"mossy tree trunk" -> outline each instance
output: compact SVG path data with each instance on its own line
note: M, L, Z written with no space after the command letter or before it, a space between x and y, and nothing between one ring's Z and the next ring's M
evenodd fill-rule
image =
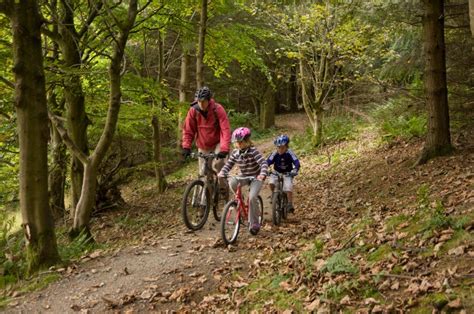
M160 120L161 110L163 106L164 98L162 98L158 103L157 109L158 112L153 114L152 120L151 122L153 130L153 148L154 156L155 174L157 182L158 190L160 192L164 192L167 186L167 184L164 173L163 166L161 150L161 125ZM160 85L163 83L164 73L164 51L163 42L164 38L162 38L160 33L158 33L159 62L158 76L157 80Z
M276 105L275 100L275 95L271 86L269 84L263 96L263 99L261 103L260 116L260 127L264 129L270 128L275 125L275 109Z
M424 0L423 2L425 13L423 17L423 32L425 63L425 69L424 82L426 102L428 111L428 128L424 148L416 164L423 164L433 157L444 155L450 153L453 148L451 143L447 89L445 44L444 33L444 0L436 0L432 1Z
M197 89L200 89L204 84L203 62L204 58L205 50L205 41L207 26L207 18L208 14L207 10L208 6L208 0L201 0L201 9L199 26L198 47L196 63L196 81Z
M188 80L189 75L188 66L190 57L183 44L183 54L181 58L180 72L179 93L179 102L184 104L187 100L187 96ZM176 137L177 143L177 152L180 153L181 147L181 142L183 123L183 118L181 110L178 110L177 123L178 121Z
M17 118L20 153L20 205L22 216L22 223L26 237L28 267L29 273L37 270L57 263L59 258L54 228L54 222L49 205L48 190L48 179L47 146L49 134L48 126L47 103L40 30L42 21L37 2L33 0L22 0L20 1L3 1L0 5L0 11L4 12L10 17L13 34L13 48L15 83L15 101Z
M48 186L50 206L55 220L63 218L66 214L65 201L65 187L66 181L67 155L66 146L62 141L59 133L55 128L51 127L50 130L50 144L51 164L49 168L49 175ZM51 111L56 115L63 116L65 111L64 104L65 103L64 98L58 101L57 88L54 84L48 92L48 104ZM57 43L53 41L52 46L52 56L53 60L59 60L59 47ZM57 2L55 1L51 1L51 6L56 8ZM59 25L53 25L54 31L57 31Z
M67 166L67 160L66 147L61 138L59 133L56 128L51 128L50 132L51 136L50 142L51 146L51 168L49 174L49 188L48 186L50 205L55 220L64 217L66 212L64 199L65 197L66 170ZM57 96L54 90L49 93L49 100L51 111L57 115L63 115L64 111L64 103L56 101Z

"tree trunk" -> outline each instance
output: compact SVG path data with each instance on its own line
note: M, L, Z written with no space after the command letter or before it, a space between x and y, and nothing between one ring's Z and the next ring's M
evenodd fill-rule
M66 173L67 163L66 146L62 141L59 133L56 128L51 127L51 137L51 168L49 174L49 196L50 206L55 220L62 218L66 212L64 199L65 195ZM52 112L58 115L62 115L64 111L64 107L63 104L57 102L55 93L53 90L50 94L50 106Z
M48 124L47 105L40 30L42 21L39 12L37 1L31 0L12 1L9 6L13 35L13 47L15 82L16 80L15 97L20 153L20 205L22 216L22 224L25 232L27 249L28 271L32 272L44 267L50 266L59 261L56 239L54 229L54 223L49 205L48 190L47 144L49 135Z
M425 63L425 74L424 81L426 100L428 111L428 129L425 144L421 155L416 164L423 164L433 157L447 154L451 152L453 148L451 144L449 124L449 111L447 93L446 66L444 30L444 0L435 0L431 1L425 0L423 1L425 12L423 19L423 32Z
M290 112L297 112L299 108L298 107L298 98L297 100L298 95L297 90L298 90L297 77L297 70L296 66L292 66L291 69L291 73L289 85L289 100Z
M155 174L157 180L158 192L164 192L167 186L167 183L165 178L162 164L161 153L161 142L160 129L159 120L156 115L153 115L152 121L153 133L153 140L154 138L153 144L154 152Z
M69 72L64 77L64 95L66 102L67 114L66 112L68 132L73 142L87 155L88 151L87 128L89 121L85 111L85 102L81 79L78 71L81 67L81 52L79 45L81 39L75 27L74 20L74 9L75 5L69 0L60 0L61 18L59 25L59 32L61 39L59 42L64 61L64 65ZM81 195L81 191L83 182L83 166L77 157L73 156L71 166L71 217L74 217L74 211Z
M188 79L189 73L188 69L189 59L189 54L183 48L183 54L181 58L181 69L180 73L179 94L179 103L185 103L187 99L187 95L186 91L188 86ZM183 123L183 119L181 110L178 110L178 115L177 119L178 121L176 137L177 145L177 152L179 153L181 149L181 142Z
M162 98L158 106L158 114L154 114L152 118L153 137L154 157L154 161L155 173L159 192L163 192L166 188L167 184L165 178L163 167L161 151L161 133L160 126L161 128L160 120L161 110L163 106L164 99ZM163 40L159 33L158 37L159 55L158 83L161 85L163 81L164 75L164 55Z
M137 0L130 0L128 11L128 20L118 25L120 34L116 40L109 68L110 87L109 106L105 126L98 143L90 158L83 158L85 163L84 168L84 176L82 188L82 193L76 208L74 219L73 227L70 234L73 238L83 232L90 234L89 225L92 210L95 202L98 166L103 159L112 141L118 120L118 115L120 110L121 98L121 65L124 55L124 51L130 31L133 28L137 14Z
M264 95L263 96L263 101L261 102L260 117L260 124L261 128L266 129L271 127L275 125L275 106L276 108L274 93L270 85L268 85L267 89Z
M470 26L471 32L473 39L474 37L474 0L469 0L469 8Z
M196 64L196 81L197 89L200 89L204 85L203 62L205 50L205 40L207 24L207 9L208 5L207 0L202 0L199 29L198 46L198 50Z

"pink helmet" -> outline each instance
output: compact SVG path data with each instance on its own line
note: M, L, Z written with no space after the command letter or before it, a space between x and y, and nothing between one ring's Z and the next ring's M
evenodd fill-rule
M238 142L242 141L250 137L251 135L251 131L249 128L245 127L238 127L240 128L235 129L233 133L232 134L232 139L231 139L233 143L237 141Z

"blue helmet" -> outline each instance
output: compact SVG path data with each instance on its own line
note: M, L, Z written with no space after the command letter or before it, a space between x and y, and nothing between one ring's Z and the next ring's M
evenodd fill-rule
M274 140L274 145L278 147L280 146L287 145L289 144L290 140L288 136L284 134L279 136Z

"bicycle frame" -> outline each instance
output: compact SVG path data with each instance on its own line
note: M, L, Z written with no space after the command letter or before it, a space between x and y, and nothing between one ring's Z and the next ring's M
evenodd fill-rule
M245 202L243 198L242 191L242 186L240 182L238 182L237 188L234 199L237 203L238 212L237 213L237 219L241 219L241 216L246 222L248 219L249 206L248 202L250 201Z
M197 178L205 183L205 188L208 190L211 197L211 203L215 200L215 195L218 183L217 174L212 168L209 164L209 160L216 158L217 154L212 152L207 154L200 152L191 154L192 157L204 159L202 175L200 173ZM201 199L199 200L202 204L206 202L205 193L201 193ZM193 195L193 202L196 200L197 196Z

